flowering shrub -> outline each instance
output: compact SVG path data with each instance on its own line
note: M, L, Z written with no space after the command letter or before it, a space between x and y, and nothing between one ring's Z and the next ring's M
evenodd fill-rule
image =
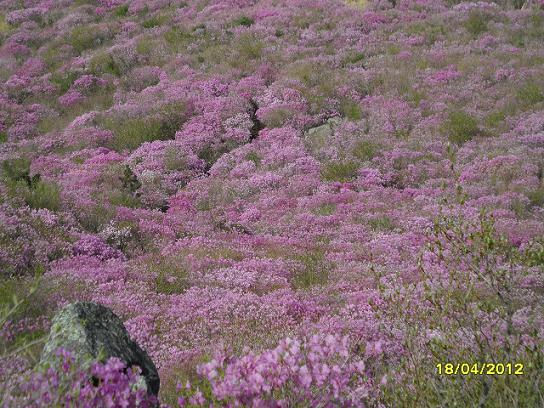
M35 407L52 407L69 406L86 408L103 406L118 407L156 407L156 398L147 394L146 388L141 388L138 369L125 369L125 365L118 359L112 357L105 363L92 363L88 369L82 369L69 352L58 349L55 361L48 368L10 379L10 390L3 398L3 406L10 407L30 406Z
M544 232L544 67L541 63L544 28L542 1L460 2L456 0L281 0L270 2L247 0L77 0L0 1L0 248L1 298L23 293L32 273L44 272L38 299L9 318L2 335L14 349L46 330L54 309L72 300L94 300L110 307L123 319L131 336L148 352L161 372L161 403L176 405L181 392L184 404L268 406L432 406L438 405L543 406L538 377L447 377L435 375L434 365L446 361L521 360L540 370L542 247ZM26 371L35 361L25 352L10 356L10 367ZM18 386L17 397L26 403L40 396ZM32 345L32 354L39 355L39 344ZM179 378L185 388L175 390Z
M343 406L363 406L365 363L359 359L350 362L350 349L348 339L330 335L321 338L317 335L302 341L289 338L282 340L276 348L257 355L247 354L238 359L228 359L224 354L217 355L210 362L200 365L197 372L205 379L202 383L192 384L188 381L178 387L182 395L178 400L179 406L206 406L211 403L223 405L266 406L327 406L331 404Z

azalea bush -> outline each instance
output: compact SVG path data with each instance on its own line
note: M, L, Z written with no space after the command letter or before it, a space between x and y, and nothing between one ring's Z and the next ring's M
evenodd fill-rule
M160 401L164 404L231 406L454 406L539 406L541 357L544 218L544 67L542 63L544 12L542 1L374 0L370 1L302 0L255 1L139 0L34 0L22 2L0 1L0 276L0 305L9 304L14 293L21 299L36 273L44 274L34 296L4 321L2 340L14 371L32 372L41 349L37 340L45 335L55 311L72 300L95 301L110 308L122 319L131 337L149 353L161 375ZM525 375L439 375L436 364L524 363ZM28 376L3 388L21 402L47 405L41 394L23 386ZM74 364L63 381L55 374L65 395L74 395L70 380L88 387ZM129 383L115 363L108 370L124 393ZM34 382L48 391L54 387L41 372ZM85 387L90 401L103 391ZM125 393L123 403L131 405L139 398ZM31 353L17 351L28 343Z

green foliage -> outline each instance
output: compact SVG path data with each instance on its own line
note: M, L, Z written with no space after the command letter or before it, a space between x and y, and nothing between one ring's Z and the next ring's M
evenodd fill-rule
M69 37L69 41L75 51L79 54L85 50L93 47L99 43L99 36L98 38L96 27L88 26L78 26L73 29Z
M47 309L47 293L46 286L41 283L41 276L44 270L41 268L35 271L35 276L31 278L10 278L0 283L0 333L8 322L17 322L27 318L33 319L42 316ZM40 329L33 331L25 331L19 333L12 339L0 337L0 358L15 354L20 356L24 355L32 361L37 361L41 348L42 343L45 341L45 333ZM2 399L0 392L0 403Z
M165 21L165 17L161 16L154 16L142 22L142 26L145 28L153 28L162 25Z
M145 142L150 142L156 140L164 140L173 139L176 132L187 118L187 111L185 103L181 102L175 102L159 107L157 111L151 114L147 117L129 118L117 117L104 117L99 120L102 127L112 131L114 136L109 146L117 151L121 151L126 149L133 150Z
M321 250L313 250L301 255L297 255L293 258L301 264L301 268L295 271L291 282L294 288L300 290L305 290L315 286L324 285L328 282L329 272L331 270L332 266L330 262L326 260L325 252Z
M78 211L74 213L76 218L80 224L85 230L93 233L97 233L102 230L104 226L105 226L114 218L115 214L114 210L103 205L97 205L93 207L87 207L87 211Z
M7 181L12 182L24 181L26 184L30 186L31 179L29 175L30 171L30 160L23 158L17 158L15 159L6 160L2 162L2 172L3 176Z
M129 193L129 192L125 190L115 191L110 192L108 198L109 204L116 207L139 208L141 207L141 202L138 196L133 195Z
M233 67L239 67L237 66L245 67L245 64L249 61L255 60L261 57L264 46L263 42L253 34L245 34L240 35L237 42L234 43L234 50L235 52L230 62Z
M117 76L121 76L121 71L120 67L116 63L112 55L105 51L94 54L89 63L90 71L97 76L107 73Z
M518 89L517 94L518 99L524 108L529 108L536 104L544 101L544 93L541 86L536 83L531 81L525 83L522 87Z
M176 258L170 258L158 257L153 259L146 265L148 265L146 269L154 275L155 292L170 295L184 293L190 286L188 279L188 271L181 265L182 259Z
M332 203L327 203L329 204L323 204L316 208L312 210L313 214L324 216L328 216L334 214L336 210L336 204Z
M353 155L358 159L362 161L368 161L373 159L376 155L380 145L370 141L364 140L357 143L353 150Z
M529 266L533 267L536 266L544 266L544 240L542 239L533 242L525 249L524 256L525 263Z
M193 41L194 37L192 33L187 31L180 27L177 26L172 28L164 34L165 40L172 50L176 51L180 50L184 48Z
M356 64L364 60L365 58L365 54L360 52L355 52L347 55L342 61L342 65L346 66L344 65Z
M487 31L488 29L487 23L490 18L478 11L471 11L468 18L464 24L465 28L468 32L474 36L477 36Z
M485 117L485 125L495 128L499 127L504 121L506 116L504 112L500 110L492 112Z
M251 18L247 16L243 15L233 21L234 26L235 25L249 27L253 24L254 24L254 20Z
M38 209L45 208L54 211L58 210L61 204L60 197L60 188L55 182L47 181L38 181L28 188L24 193L25 202L32 208Z
M56 85L60 93L64 94L68 90L78 77L79 75L78 73L71 71L65 73L61 73L57 71L51 75L50 80L52 83Z
M24 158L17 159L7 160L2 163L2 172L5 184L7 185L11 195L20 195L30 207L35 209L46 208L52 211L57 211L60 207L60 189L58 185L51 181L42 181L39 173L30 176L30 161Z
M186 161L185 156L180 153L177 149L173 148L169 148L165 151L164 162L164 166L166 170L171 171L184 169L187 165Z
M117 17L123 17L127 15L128 14L129 6L126 4L119 6L115 9L114 14Z
M257 152L253 151L252 151L248 153L247 154L245 158L247 158L246 159L254 162L256 166L259 166L261 164L262 158Z
M360 107L358 103L354 101L350 100L345 100L341 102L340 108L340 112L343 116L352 121L356 121L362 119L362 112Z
M520 297L517 288L528 272L524 265L540 265L544 258L541 243L532 246L522 254L503 237L497 234L492 217L482 213L478 221L469 221L460 216L441 216L437 218L429 236L426 259L434 259L435 266L419 261L421 275L416 284L406 284L399 293L389 294L383 293L387 302L396 300L389 310L374 308L378 318L397 320L405 329L403 347L410 358L405 358L390 366L392 372L384 389L382 402L387 406L432 406L531 407L542 406L544 398L540 391L544 386L544 377L532 375L528 372L542 372L544 365L542 341L532 322L542 314L542 294L537 285L530 288ZM490 363L509 364L523 363L524 375L446 375L437 373L436 364L453 363L454 367L458 364ZM515 317L522 309L528 324L514 324ZM430 331L435 333L434 337L421 336ZM439 266L441 273L437 274L434 268Z
M292 110L284 108L279 107L272 110L267 113L263 120L265 127L270 128L276 128L284 126L287 121L293 117L294 113Z
M237 146L237 143L233 141L228 141L218 146L207 145L200 150L198 154L198 157L206 162L206 166L208 169L224 154L228 152Z
M375 218L370 219L368 222L372 229L376 231L389 231L394 230L395 226L393 222L389 217L385 215L382 215Z
M461 110L457 110L449 113L448 118L442 126L442 131L445 132L450 142L460 145L470 140L479 134L480 130L476 118Z
M3 131L1 131L0 134L0 143L5 143L7 141L8 137L7 132Z
M123 172L123 176L119 177L119 178L122 183L123 189L127 190L131 195L135 197L139 196L138 190L141 186L141 183L128 165L125 165Z
M536 206L543 207L544 205L544 188L542 187L541 187L527 193L526 194L530 201L532 206Z
M345 182L351 180L356 177L359 166L356 162L347 161L349 162L332 162L327 164L322 168L321 175L323 180L328 181L334 181Z
M0 34L5 33L7 33L10 29L10 25L6 22L5 17L2 13L0 16Z

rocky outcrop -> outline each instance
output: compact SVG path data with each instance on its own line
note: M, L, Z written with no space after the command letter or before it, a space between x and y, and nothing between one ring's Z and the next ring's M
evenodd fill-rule
M128 367L139 366L148 393L158 395L160 384L159 376L154 364L145 351L140 348L138 344L131 339L119 317L114 314L109 308L92 302L76 302L68 305L58 312L53 319L51 330L41 357L41 364L46 364L54 358L55 351L59 348L71 351L81 366L89 365L94 361L105 361L111 357L116 357L123 361Z

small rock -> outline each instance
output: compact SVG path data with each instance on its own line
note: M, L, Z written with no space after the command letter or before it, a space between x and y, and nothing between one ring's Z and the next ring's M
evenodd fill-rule
M330 118L322 125L311 128L306 131L305 135L307 138L318 139L326 139L333 135L333 129L337 126L342 123L342 119L338 117Z
M154 364L146 352L141 349L137 343L131 340L121 320L107 307L91 302L76 302L68 305L58 312L53 319L51 329L41 357L40 364L44 364L52 360L58 347L72 352L81 366L89 365L96 360L104 362L111 357L116 357L123 361L128 367L139 365L148 393L158 395L160 384L159 376Z

